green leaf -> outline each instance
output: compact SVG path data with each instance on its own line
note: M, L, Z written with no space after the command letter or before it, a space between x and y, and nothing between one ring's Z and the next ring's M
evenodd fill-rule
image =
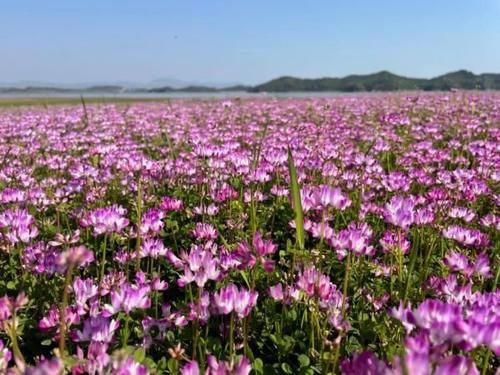
M281 363L281 369L287 374L292 374L293 372L293 371L290 365L289 364L284 362L285 363Z
M298 356L299 364L300 362L300 367L305 367L309 366L310 362L310 360L307 355L301 354Z
M304 220L300 192L300 188L297 175L292 153L290 147L288 147L288 165L290 180L290 190L292 195L292 199L295 215L296 235L296 239L297 245L300 249L304 249L305 238L304 225Z
M170 342L174 342L175 340L175 335L173 331L167 331L166 336L167 341Z
M146 356L145 349L143 348L138 348L134 353L134 358L136 362L142 363L144 360Z
M168 369L170 373L175 374L173 373L177 373L178 363L178 362L176 359L172 358L170 358L167 363L167 369Z
M257 358L253 361L252 366L252 367L255 373L258 374L263 374L264 372L264 368L263 361L259 358Z

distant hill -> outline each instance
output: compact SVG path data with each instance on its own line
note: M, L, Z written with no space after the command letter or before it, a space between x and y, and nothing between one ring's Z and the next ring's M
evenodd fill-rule
M149 93L153 94L166 93L203 93L236 92L325 92L329 91L340 92L404 91L414 90L435 91L445 91L453 89L474 90L500 90L500 74L488 73L478 75L466 70L460 70L429 79L404 77L385 71L364 75L351 75L340 78L327 77L314 79L307 79L285 76L254 86L237 85L222 87L198 84L191 84L180 87L173 85L149 86L135 87L110 84L91 85L87 87L47 86L35 86L27 85L23 87L0 87L0 94L62 94L67 93L82 94L92 94ZM174 84L181 82L182 81L170 81ZM158 79L158 83L166 81Z
M67 93L76 94L95 93L93 94L101 93L105 93L109 94L116 93L120 93L125 91L124 87L119 86L109 85L98 85L84 88L75 88L53 87L34 86L18 87L0 87L0 94L4 93L7 94L15 94L19 95L26 94L63 94Z
M19 87L0 87L0 94L13 94L17 95L30 94L30 95L37 94L41 95L50 94L115 94L126 93L130 94L137 93L149 93L153 94L164 93L206 93L229 92L246 92L250 90L251 86L238 85L221 88L216 88L212 87L195 85L177 88L168 86L153 88L129 88L113 85L97 85L83 88L74 88L33 86Z
M228 92L232 92L237 91L244 92L249 91L253 88L249 86L238 85L227 87L217 88L205 86L201 86L193 85L179 88L175 88L168 86L149 89L136 90L136 92L155 93L169 93L174 92L197 93L205 93Z
M382 71L377 73L365 75L351 75L341 78L330 78L304 79L286 76L275 79L251 88L250 92L277 92L300 91L339 91L341 92L384 91L419 90L434 91L444 91L454 89L500 90L500 74L485 74L475 75L474 73L464 70L460 70L430 79L410 78L396 75L387 71Z

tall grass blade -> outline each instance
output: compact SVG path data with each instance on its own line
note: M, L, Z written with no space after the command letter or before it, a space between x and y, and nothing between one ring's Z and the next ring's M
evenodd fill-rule
M288 146L288 165L290 180L290 189L292 197L292 201L295 214L296 238L296 242L299 249L303 251L305 242L304 221L303 212L302 208L299 183L291 149Z
M80 98L84 113L84 117L83 119L84 125L83 129L86 129L89 125L89 120L88 113L85 101L82 95L80 95Z

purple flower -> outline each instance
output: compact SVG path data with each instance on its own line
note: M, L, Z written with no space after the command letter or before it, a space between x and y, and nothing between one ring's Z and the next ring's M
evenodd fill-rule
M420 225L424 225L433 223L435 219L434 212L432 208L428 207L424 207L416 209L415 214L415 224Z
M147 238L142 242L140 250L140 257L146 257L148 256L154 259L158 259L160 257L166 256L169 250L165 247L162 240L158 239L151 238Z
M470 209L463 207L454 207L449 211L448 216L452 218L458 218L463 220L468 223L472 221L475 217L476 216L474 212Z
M104 306L106 314L112 315L118 312L123 311L128 314L133 310L138 308L143 309L149 308L151 304L151 301L149 297L150 287L146 285L136 285L125 283L115 290L111 290L111 305L108 304Z
M393 196L389 202L385 204L384 217L386 221L396 226L406 230L415 222L415 204L413 199L402 197L404 196Z
M12 354L9 349L5 347L4 343L1 339L0 342L0 371L4 373L6 372L9 363L12 358Z
M488 256L485 252L483 252L478 255L477 255L473 265L474 272L484 277L484 278L488 278L491 277L490 266L490 262Z
M462 315L462 311L459 305L452 303L447 303L436 300L426 300L410 313L410 319L414 324L420 328L427 329L430 333L430 341L435 345L439 345L447 341L456 343L461 341L465 332L467 331L467 327Z
M482 248L486 247L489 243L488 237L482 233L478 230L465 228L455 225L452 225L447 228L443 230L443 236L447 238L452 239L463 245L467 247L471 247Z
M260 232L256 232L253 237L252 242L252 247L249 246L247 242L239 243L236 248L231 254L235 263L234 265L240 269L249 268L253 268L258 261L260 263L266 272L272 272L274 268L274 261L266 257L275 253L278 247L270 240L264 240Z
M69 235L64 235L58 232L55 236L55 240L51 241L48 242L49 245L53 247L57 247L65 245L67 246L69 245L73 245L79 242L80 238L80 231L76 230L72 235L68 234Z
M212 225L205 223L197 223L193 232L194 237L199 240L213 240L217 239L218 235L217 231Z
M59 357L54 357L50 359L43 359L34 367L27 368L24 373L24 375L63 375L64 366L63 362Z
M408 241L404 235L400 233L400 234L390 231L386 231L382 237L379 242L382 247L383 253L393 253L396 251L401 251L403 255L409 252L411 245L410 241Z
M355 353L352 358L343 360L340 366L342 374L347 375L381 375L388 374L388 367L385 362L379 360L375 354L371 352L364 352L360 353Z
M73 291L75 295L76 304L78 309L78 313L81 315L85 314L88 310L87 301L92 298L98 296L98 286L94 283L92 279L83 280L77 276L73 282Z
M160 209L152 208L145 212L141 219L141 222L139 228L140 234L143 236L151 236L158 235L164 226L163 219L165 215Z
M160 208L165 211L169 212L170 211L178 211L182 210L183 206L183 204L182 200L170 197L164 197L161 202L160 204Z
M46 315L40 320L38 324L38 328L43 331L47 331L56 328L56 333L59 333L60 321L60 308L54 304L48 311ZM70 306L66 308L66 315L65 313L66 321L66 326L69 327L75 324L80 324L80 314L78 313L76 308Z
M204 291L198 300L193 303L189 303L188 308L189 306L189 315L186 317L191 321L198 320L201 322L207 322L210 317L210 296L208 292Z
M473 270L469 262L469 260L466 256L455 251L451 251L446 254L444 261L444 264L453 271L458 272L462 272L464 275L469 276L472 274Z
M373 233L370 227L366 223L358 224L352 223L345 229L341 230L338 234L333 236L330 240L330 244L336 249L338 258L342 259L346 255L346 251L352 251L355 255L362 256L360 255L373 256L375 252L374 247L370 245L371 238Z
M208 368L206 374L211 375L247 375L250 373L251 369L250 361L245 357L241 356L235 361L229 361L231 362L223 361L218 361L213 355L208 355L207 358Z
M129 220L124 217L127 212L124 208L117 205L103 208L97 208L81 219L81 225L84 227L93 227L94 235L97 236L102 234L119 233L123 231L123 229L129 225Z
M342 294L337 290L337 286L331 282L329 276L322 274L313 266L308 266L298 276L296 284L296 290L293 288L287 290L286 295L290 296L293 299L297 299L296 292L300 290L304 292L307 297L313 300L317 299L318 306L326 312L328 321L337 329L348 329L348 322L344 322L341 313L343 303L345 302L347 308L347 297L344 301Z
M0 323L3 321L8 320L13 314L17 312L28 303L28 299L24 292L20 292L16 298L6 296L0 297Z
M43 242L38 242L25 248L22 254L22 259L23 265L27 270L36 274L44 274L51 275L55 273L57 269L57 264L56 264L59 254L57 250Z
M211 251L200 246L193 245L185 263L187 263L184 267L184 274L177 280L177 284L182 287L194 281L200 288L204 286L208 280L216 280L220 277L219 260L214 257Z
M406 352L402 360L405 363L401 363L400 357L396 357L394 365L396 375L397 374L404 374L403 368L406 368L407 374L431 375L431 362L429 353L430 349L430 345L425 334L421 334L414 337L408 337L405 341L405 346Z
M57 268L59 272L64 273L70 266L75 267L83 267L88 265L94 261L94 253L83 245L79 246L73 247L61 253L56 260L57 264Z
M278 301L283 301L284 299L283 285L280 283L276 284L276 285L269 287L268 291L270 296L275 300Z
M13 246L19 242L28 243L40 233L35 225L35 219L27 210L19 209L9 209L0 214L0 229L6 229L5 237Z
M339 210L344 210L350 206L352 202L346 194L342 193L341 188L333 188L329 186L321 185L315 192L315 196L316 204L320 207L325 208L332 207Z
M108 366L110 361L110 357L107 353L108 348L109 344L101 342L93 341L89 344L87 351L87 356L85 359L83 351L80 347L77 347L77 358L82 362L80 362L71 368L73 374L77 375L80 374L97 374L104 373L104 369Z
M448 375L452 374L457 375L478 375L480 374L473 360L470 358L458 355L453 355L446 358L440 361L435 370L434 375Z
M277 245L275 245L272 241L268 240L264 240L260 232L255 232L252 242L253 248L254 248L257 255L257 256L262 257L273 254L275 253L277 249Z
M192 360L183 365L183 366L180 371L181 375L200 375L200 372L198 364L196 361Z
M111 375L148 375L149 373L147 367L137 362L131 357L127 357L126 359L117 360L112 363L112 370Z
M255 291L250 291L243 288L239 289L235 284L230 284L214 293L213 300L215 307L219 314L228 314L234 311L239 319L246 317L257 303L258 293Z
M97 315L99 316L91 317L84 321L83 331L77 331L76 334L75 341L79 342L82 341L91 341L105 343L109 343L113 340L115 332L119 327L119 322L115 320L110 320L106 317L102 315Z

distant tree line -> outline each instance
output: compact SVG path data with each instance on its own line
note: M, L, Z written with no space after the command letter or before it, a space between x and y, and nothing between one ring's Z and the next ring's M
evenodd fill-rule
M190 86L175 88L168 86L152 88L130 88L113 85L94 86L81 89L73 89L53 87L14 87L0 88L0 93L63 93L67 92L86 93L173 93L178 92L195 93L238 92L317 92L326 91L349 92L396 91L418 90L431 91L447 91L452 89L475 90L500 90L500 74L487 73L478 75L465 70L460 70L429 79L413 78L396 75L387 71L364 75L351 75L341 78L331 78L305 79L288 76L284 76L255 86L238 85L229 87L217 88L206 86Z

